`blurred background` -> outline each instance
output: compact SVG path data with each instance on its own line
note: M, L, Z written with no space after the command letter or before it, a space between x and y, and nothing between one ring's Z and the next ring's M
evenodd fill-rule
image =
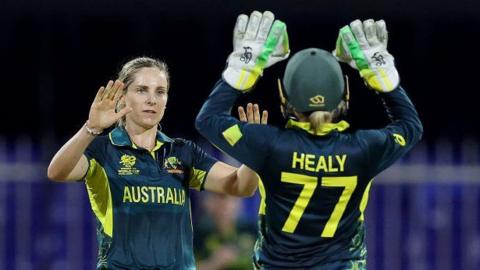
M57 0L0 0L0 73L2 77L0 136L0 269L94 269L96 256L94 220L83 183L66 185L47 182L46 169L51 156L87 121L89 107L98 88L115 77L122 63L134 57L144 55L164 59L170 67L171 85L167 112L162 122L163 130L167 135L194 140L215 156L228 162L236 164L204 141L194 129L194 118L225 65L225 61L232 48L232 31L237 14L269 9L288 24L292 53L309 46L333 50L339 28L357 18L385 19L389 30L389 51L395 56L402 83L417 107L425 128L424 139L410 154L377 177L372 187L367 213L369 269L416 270L478 269L480 265L480 143L478 103L478 64L480 60L477 39L480 33L480 4L473 0L442 1L434 0L400 1L365 0L288 1L152 0L65 1ZM259 196L246 200L194 193L193 208L197 255L204 269L215 269L207 263L220 259L224 269L248 269L243 261L250 258L255 234ZM357 73L346 66L342 67L351 80L351 108L347 119L352 129L381 127L388 122L380 102L373 92L366 90ZM241 98L239 105L253 100L270 112L270 124L284 125L280 112L275 79L283 76L284 62L267 71L253 93ZM218 214L212 204L229 206Z

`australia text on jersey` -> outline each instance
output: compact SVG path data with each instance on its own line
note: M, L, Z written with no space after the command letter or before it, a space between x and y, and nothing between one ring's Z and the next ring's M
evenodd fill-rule
M185 190L170 187L152 186L125 186L123 196L123 203L146 203L169 204L184 206L185 202Z

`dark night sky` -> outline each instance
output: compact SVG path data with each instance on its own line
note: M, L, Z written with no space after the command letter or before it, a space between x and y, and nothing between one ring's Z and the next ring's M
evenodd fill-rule
M480 5L475 1L451 1L444 3L435 0L421 1L292 1L222 1L218 0L188 1L133 0L129 1L57 0L36 1L20 0L0 0L0 55L2 60L0 71L3 76L3 103L0 110L3 120L0 125L0 133L7 136L29 135L35 137L54 136L63 140L73 134L87 118L89 107L97 89L115 76L123 62L135 56L146 55L163 59L169 64L171 72L171 90L166 116L162 122L167 135L191 138L198 136L193 126L194 117L223 69L226 59L232 48L231 35L236 17L240 12L249 13L254 9L262 10L269 9L288 24L292 53L307 47L333 48L339 28L357 18L385 19L389 30L389 51L395 56L402 83L417 107L425 126L427 140L443 137L461 138L467 136L479 136L477 105L478 84L476 80L479 61L477 41L480 35ZM352 102L349 118L354 128L378 127L386 122L378 100L373 93L366 90L357 74L347 66L342 66L352 80ZM271 112L271 123L281 124L275 79L281 76L286 61L268 70L253 94L244 97L242 101L255 100Z

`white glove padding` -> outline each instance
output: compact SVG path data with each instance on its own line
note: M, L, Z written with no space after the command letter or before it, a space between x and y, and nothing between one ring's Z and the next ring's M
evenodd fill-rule
M264 69L282 60L288 58L290 52L288 40L288 36L285 23L278 20L274 20L274 14L269 11L265 11L263 15L257 11L253 11L250 17L243 14L238 16L234 30L233 43L234 49L227 59L228 64L223 73L223 78L229 85L238 90L248 90L252 88L255 83L262 74Z
M348 26L341 28L338 36L335 50L333 52L334 56L340 61L348 64L359 71L361 76L369 87L380 92L389 92L394 90L399 84L399 76L394 63L394 58L387 50L388 34L386 28L385 22L381 20L375 22L371 19L362 22L359 20L355 20Z

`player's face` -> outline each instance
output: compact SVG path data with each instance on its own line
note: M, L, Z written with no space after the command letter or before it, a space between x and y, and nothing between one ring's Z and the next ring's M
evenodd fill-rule
M146 129L149 129L157 125L163 117L168 97L168 83L165 73L156 68L143 68L135 73L133 82L128 86L125 97L125 104L132 108L132 112L126 115L126 119L127 123L132 122L136 125Z

